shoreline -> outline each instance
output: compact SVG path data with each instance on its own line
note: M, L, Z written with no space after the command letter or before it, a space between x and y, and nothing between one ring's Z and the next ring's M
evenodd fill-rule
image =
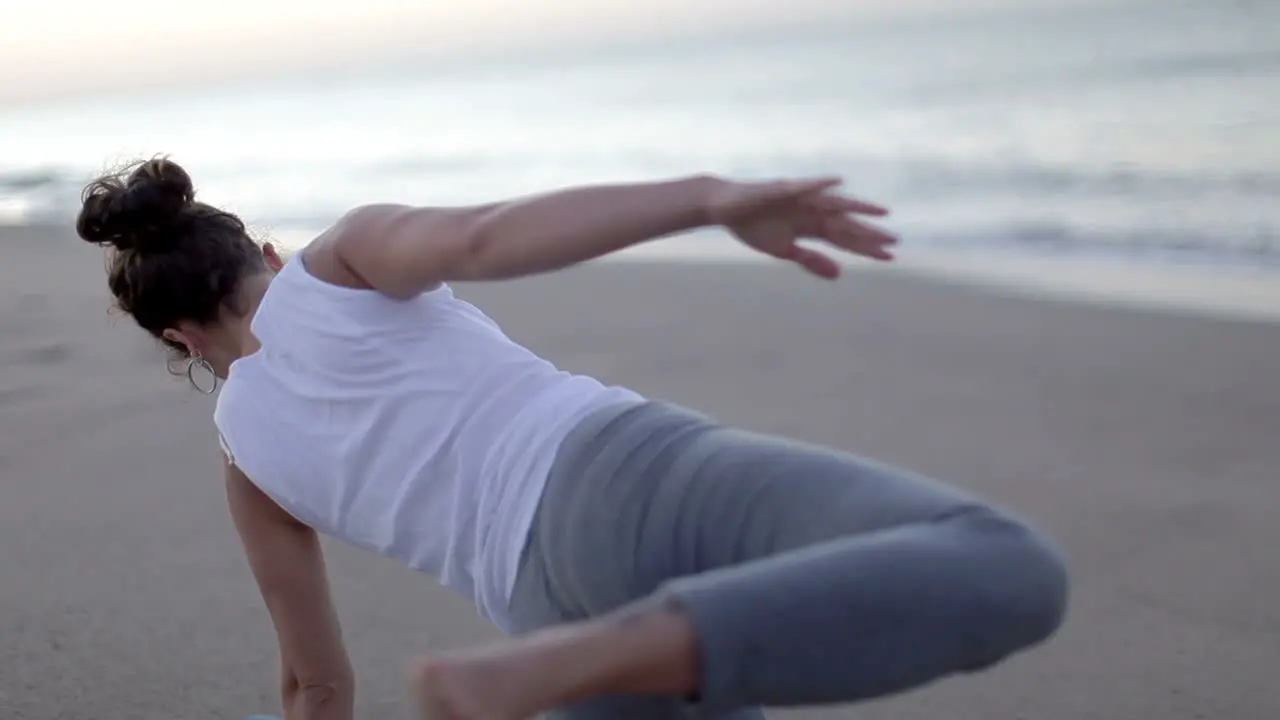
M988 291L1074 302L1132 308L1207 318L1280 324L1280 270L1229 266L1130 263L1089 258L1038 257L984 252L966 252L915 257L903 262L901 271L935 280L972 286Z
M848 273L896 274L973 288L983 292L1082 304L1132 308L1207 318L1280 324L1280 267L1128 260L1095 255L1035 254L1009 250L928 247L912 248L907 240L893 263L886 264L850 259L842 263ZM675 248L656 245L630 249L606 260L631 262L724 263L766 264L774 261L723 240L717 246Z

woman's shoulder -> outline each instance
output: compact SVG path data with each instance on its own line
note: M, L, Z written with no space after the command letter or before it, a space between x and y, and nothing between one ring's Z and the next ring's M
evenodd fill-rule
M341 219L326 229L288 256L286 267L292 265L305 276L304 280L309 284L327 291L335 291L348 297L355 296L373 297L396 302L415 299L447 287L444 283L439 283L408 296L391 295L378 288L361 273L350 259L352 252L350 247L366 242Z
M300 264L307 274L316 280L331 286L352 290L374 291L374 287L363 278L344 260L339 248L344 241L343 223L337 223L325 230L297 251L292 261Z

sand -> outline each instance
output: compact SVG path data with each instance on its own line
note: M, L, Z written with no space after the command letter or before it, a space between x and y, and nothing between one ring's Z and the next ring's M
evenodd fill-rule
M500 320L511 334L563 366L707 411L736 424L834 445L948 479L1018 510L1055 535L1071 557L1076 586L1068 624L1050 644L980 675L946 681L890 701L777 716L879 720L1273 720L1280 716L1280 608L1280 444L1273 442L1280 423L1280 326L1018 297L886 272L855 274L838 284L815 282L786 267L632 262L604 264L526 281L457 289ZM224 509L210 400L167 376L160 355L129 319L108 314L100 255L61 230L0 230L0 694L0 716L9 720L232 718L277 708L274 638ZM329 542L332 580L359 677L360 719L406 718L401 663L415 654L492 636L467 605L424 577Z

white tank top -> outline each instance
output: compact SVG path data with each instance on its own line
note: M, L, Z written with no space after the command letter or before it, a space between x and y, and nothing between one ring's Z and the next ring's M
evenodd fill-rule
M270 285L250 326L262 349L233 363L213 413L224 451L252 482L298 520L321 532L428 573L474 602L483 615L508 632L508 606L518 564L551 464L562 440L583 416L607 404L642 400L636 393L563 371L507 338L492 320L444 286L409 301L398 301L374 291L338 287L311 276L299 255L289 261Z

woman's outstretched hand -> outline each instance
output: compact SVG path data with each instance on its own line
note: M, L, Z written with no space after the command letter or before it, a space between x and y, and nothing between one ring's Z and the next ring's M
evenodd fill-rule
M887 209L839 194L835 191L842 182L838 177L817 179L758 182L722 182L709 196L708 214L713 223L725 227L747 246L773 257L792 262L819 277L834 279L840 275L840 264L829 255L799 244L800 240L816 240L843 251L881 261L894 259L888 248L897 242L896 238L855 218L859 215L879 217L889 214Z

